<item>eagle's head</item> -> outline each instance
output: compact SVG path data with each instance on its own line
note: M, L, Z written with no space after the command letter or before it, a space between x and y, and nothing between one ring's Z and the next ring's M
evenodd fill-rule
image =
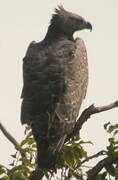
M58 9L55 9L55 15L54 13L51 20L51 24L50 26L57 32L68 36L68 37L72 36L75 31L83 30L84 29L88 29L92 30L92 25L88 22L82 17L76 14L66 11L63 7L64 6L58 6Z

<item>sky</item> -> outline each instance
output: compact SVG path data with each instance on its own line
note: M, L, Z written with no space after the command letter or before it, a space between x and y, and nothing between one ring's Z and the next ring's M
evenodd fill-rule
M118 100L118 51L117 47L118 37L118 0L93 0L89 1L83 0L42 0L44 1L36 0L14 0L10 1L4 0L5 1L0 0L0 25L1 23L0 32L0 121L6 128L16 139L20 143L24 136L24 126L21 125L20 120L20 113L21 101L20 97L23 83L22 76L22 60L25 55L29 43L34 40L38 42L42 40L46 33L52 13L54 12L54 8L61 4L66 9L82 16L93 25L93 31L91 32L86 30L75 33L74 37L81 37L85 42L88 54L89 70L89 83L87 95L80 112L93 103L97 106L106 105ZM118 107L109 111L94 115L86 122L81 131L81 138L85 141L91 140L94 144L94 146L88 144L86 148L89 154L92 154L104 149L108 144L107 140L108 136L103 127L104 124L110 121L113 124L118 122ZM10 155L15 152L14 146L12 145L0 131L0 164L8 166L12 161Z

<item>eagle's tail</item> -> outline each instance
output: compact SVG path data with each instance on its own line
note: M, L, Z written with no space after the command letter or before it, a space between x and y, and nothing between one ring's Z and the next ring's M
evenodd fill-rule
M66 135L61 136L61 137L56 140L52 140L52 141L47 138L46 139L45 133L45 129L43 129L45 122L43 122L46 120L44 120L42 121L41 121L37 123L36 122L31 124L32 130L33 135L37 145L37 161L39 168L44 169L53 169L55 166L57 154L61 149L63 145L66 138ZM44 132L44 136L43 134Z

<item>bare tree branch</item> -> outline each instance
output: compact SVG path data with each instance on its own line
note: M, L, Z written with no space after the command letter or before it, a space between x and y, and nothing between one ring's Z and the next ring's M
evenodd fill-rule
M81 162L82 164L89 161L90 160L94 158L96 158L103 155L106 155L106 152L108 152L103 150L99 152L91 156L90 156L86 159Z
M88 179L86 180L91 180L96 179L97 174L103 169L103 167L107 166L106 165L114 163L118 161L118 154L113 155L115 156L105 158L97 163L98 164L91 169L93 170L90 170L88 177Z
M66 142L71 138L77 135L85 122L89 119L91 115L105 111L112 109L116 107L118 107L118 101L115 101L114 103L104 106L99 107L95 107L94 105L89 106L88 108L83 111L81 115L77 121L75 125L75 127L71 134L69 135L68 136L66 140Z
M6 129L2 124L0 121L0 128L2 132L5 136L15 147L19 152L20 150L21 155L24 156L26 155L22 152L22 149L18 142L16 140Z

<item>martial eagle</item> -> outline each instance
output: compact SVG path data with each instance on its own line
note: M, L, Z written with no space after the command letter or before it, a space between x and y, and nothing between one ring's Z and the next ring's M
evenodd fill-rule
M79 15L66 11L62 6L58 6L55 12L52 16L50 24L46 35L44 39L40 42L31 42L29 46L25 56L23 60L23 77L24 83L21 97L23 98L21 109L21 120L22 124L26 123L31 125L33 135L37 145L38 158L38 162L39 168L44 169L42 168L51 169L54 165L56 156L61 149L67 137L72 131L75 125L76 121L82 102L85 97L87 88L88 80L88 71L87 54L85 45L82 39L78 38L74 39L72 34L76 31L86 29L92 29L92 25Z

